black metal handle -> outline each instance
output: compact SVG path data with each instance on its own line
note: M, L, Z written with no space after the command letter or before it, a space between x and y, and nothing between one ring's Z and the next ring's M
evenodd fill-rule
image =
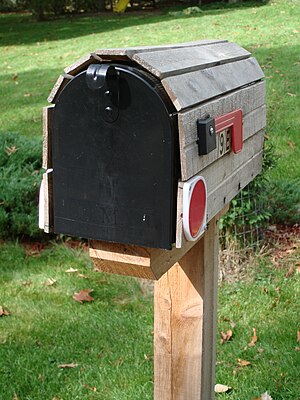
M86 79L88 87L93 90L97 90L102 88L106 85L107 85L109 78L115 78L118 76L118 72L115 68L114 66L107 64L91 64L88 68L86 72Z
M87 86L92 90L100 90L100 112L102 116L105 121L111 123L117 120L119 113L119 72L113 65L107 64L91 64L88 68L86 72L86 78Z

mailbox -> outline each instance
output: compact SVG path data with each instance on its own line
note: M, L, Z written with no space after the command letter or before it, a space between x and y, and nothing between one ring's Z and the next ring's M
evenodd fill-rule
M266 119L264 74L250 53L236 44L225 41L207 40L167 46L96 50L65 69L55 85L48 99L53 105L44 108L44 138L43 165L46 170L43 181L43 216L41 225L45 230L107 242L162 249L182 248L186 242L197 240L205 230L208 223L232 198L260 172Z

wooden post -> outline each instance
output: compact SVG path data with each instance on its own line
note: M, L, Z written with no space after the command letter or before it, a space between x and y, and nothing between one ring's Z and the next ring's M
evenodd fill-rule
M218 275L218 241L216 224L217 220L214 218L210 221L208 229L203 238L170 269L159 281L155 282L154 307L154 400L214 400L214 385L216 350L217 291Z

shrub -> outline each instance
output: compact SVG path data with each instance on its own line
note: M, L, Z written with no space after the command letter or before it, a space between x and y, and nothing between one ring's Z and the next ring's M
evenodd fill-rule
M29 139L15 133L2 133L0 136L0 238L4 239L9 238L14 238L26 236L36 238L42 235L38 227L38 193L42 174L41 167L41 157L42 147L40 139Z
M269 187L267 193L267 202L269 210L271 216L270 221L275 224L289 225L300 224L300 178L297 179L289 180L278 180L269 183Z

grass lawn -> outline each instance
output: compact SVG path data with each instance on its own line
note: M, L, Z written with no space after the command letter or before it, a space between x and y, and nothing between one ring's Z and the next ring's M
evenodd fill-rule
M92 17L76 17L40 23L34 22L30 15L0 15L0 61L2 67L0 73L0 131L18 131L25 135L41 135L42 118L40 109L47 104L46 99L56 80L65 67L89 52L102 47L117 47L190 41L206 38L224 38L237 43L251 51L261 64L266 74L268 95L268 135L274 144L279 157L278 165L273 171L274 178L299 178L300 160L300 138L299 131L300 119L299 84L300 72L299 55L300 9L298 0L273 0L267 3L263 1L246 3L239 7L203 7L203 13L187 16L172 16L167 13L129 13L120 16L108 14Z
M94 271L85 251L81 248L73 249L64 245L55 245L34 255L20 244L0 244L0 314L8 310L9 315L0 315L0 399L7 400L127 400L153 399L153 300L149 290L134 279L101 274ZM42 127L41 108L46 105L46 98L63 68L90 51L102 47L116 47L189 41L205 38L224 38L237 43L251 51L263 67L267 78L268 135L278 154L278 162L272 173L273 179L295 180L299 177L300 165L299 38L300 4L298 0L274 0L267 2L248 2L240 6L205 6L201 14L176 16L166 13L132 13L119 16L108 14L91 17L81 16L40 23L34 22L30 15L0 14L0 133L18 131L28 137L41 135ZM296 342L299 328L299 250L299 240L292 245L274 250L272 255L258 257L249 270L246 280L223 283L220 288L218 332L232 330L232 339L218 347L217 382L231 386L231 393L217 395L219 399L253 400L266 391L276 400L299 400L299 380L300 344ZM92 289L93 302L81 304L73 300L73 294L85 289ZM258 339L254 346L248 346L256 328ZM241 360L249 361L246 367ZM79 271L65 272L71 268Z
M33 251L14 244L1 244L0 249L0 306L11 314L0 318L0 398L4 400L68 400L83 399L119 400L130 399L153 399L153 299L148 287L141 286L137 280L95 272L85 251L60 245L45 250L35 255L30 255ZM277 249L273 255L258 258L244 282L222 283L219 289L219 306L218 333L233 330L231 341L218 345L217 358L217 382L233 387L231 394L219 394L216 398L236 400L253 400L267 391L275 400L299 400L299 376L300 346L297 342L297 332L299 328L299 267L300 245L299 241ZM91 302L82 304L73 300L72 295L86 289L93 289ZM249 346L253 332L255 327L258 339L254 346ZM71 364L70 368L60 368L64 364ZM246 367L241 360L251 363ZM295 267L298 259L298 274Z

